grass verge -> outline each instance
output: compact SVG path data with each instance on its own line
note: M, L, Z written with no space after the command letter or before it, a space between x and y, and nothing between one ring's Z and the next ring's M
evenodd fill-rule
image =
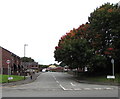
M8 82L8 77L13 77L13 79L9 80L9 82L20 81L18 80L23 80L25 78L23 76L13 75L8 75L10 76L6 75L0 75L0 83L4 83Z
M76 77L78 78L76 79L82 80L94 82L101 82L105 83L103 82L108 83L116 83L120 84L120 74L115 74L115 79L114 80L112 79L107 79L107 75L99 75L91 74L83 73L79 73Z

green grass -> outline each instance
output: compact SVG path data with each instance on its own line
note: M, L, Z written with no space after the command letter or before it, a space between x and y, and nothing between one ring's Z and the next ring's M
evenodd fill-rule
M100 76L96 75L98 76L94 75L91 75L87 74L87 75L83 73L80 73L78 77L76 77L80 80L83 80L97 82L104 82L108 83L112 82L116 83L120 83L120 74L116 74L115 77L114 81L113 79L107 79L107 75L98 75Z
M107 79L107 76L100 76L96 77L86 77L86 80L98 82L113 82L113 79ZM117 74L115 77L116 77L114 80L115 83L120 83L120 76L119 78Z
M13 75L9 75L9 77L13 77L13 79L11 80L9 80L9 82L17 81L22 80L25 78L23 76ZM8 81L8 75L0 75L0 83L4 83L8 82Z

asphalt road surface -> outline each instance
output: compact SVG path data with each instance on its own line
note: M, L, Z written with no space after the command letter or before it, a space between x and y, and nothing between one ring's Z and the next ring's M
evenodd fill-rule
M2 97L118 97L118 86L102 85L92 84L80 83L76 81L74 80L76 79L71 79L74 77L71 75L66 73L56 72L44 72L46 73L41 73L34 82L27 84L12 86L3 87L2 90Z

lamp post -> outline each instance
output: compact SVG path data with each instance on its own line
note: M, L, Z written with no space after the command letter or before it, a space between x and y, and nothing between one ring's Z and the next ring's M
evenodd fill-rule
M28 46L28 44L24 44L24 58L23 59L25 59L26 51L26 46ZM24 81L25 79L25 64L23 64L24 71L23 69L24 73ZM22 61L25 62L24 60Z
M28 46L28 44L24 44L24 56L25 58L26 50L26 46Z
M120 7L120 0L118 3L118 7Z

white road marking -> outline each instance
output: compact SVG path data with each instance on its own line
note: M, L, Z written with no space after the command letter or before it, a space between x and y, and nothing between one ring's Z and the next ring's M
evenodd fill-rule
M65 90L67 90L60 84L59 84L62 89Z
M63 91L65 91L69 90L67 91L72 90L74 89L66 89Z
M61 84L59 84L61 88L65 91L69 90L67 91L72 90L74 89L68 89L64 88Z
M60 87L64 90L68 90L64 88L59 82L60 81L57 81L56 77L53 75L52 75L56 82L57 83L58 83Z
M101 90L103 88L92 88L96 90Z
M56 77L53 75L52 75L55 80L56 82Z
M71 82L72 87L73 86L77 86L76 85Z
M103 88L106 90L110 90L114 88L112 88Z
M80 88L75 88L77 89L73 89L76 90L83 90Z
M53 75L52 75L56 82L59 84L59 81L57 81L56 77Z
M59 85L59 81L55 81L58 83Z
M84 88L84 90L91 90L91 88Z

